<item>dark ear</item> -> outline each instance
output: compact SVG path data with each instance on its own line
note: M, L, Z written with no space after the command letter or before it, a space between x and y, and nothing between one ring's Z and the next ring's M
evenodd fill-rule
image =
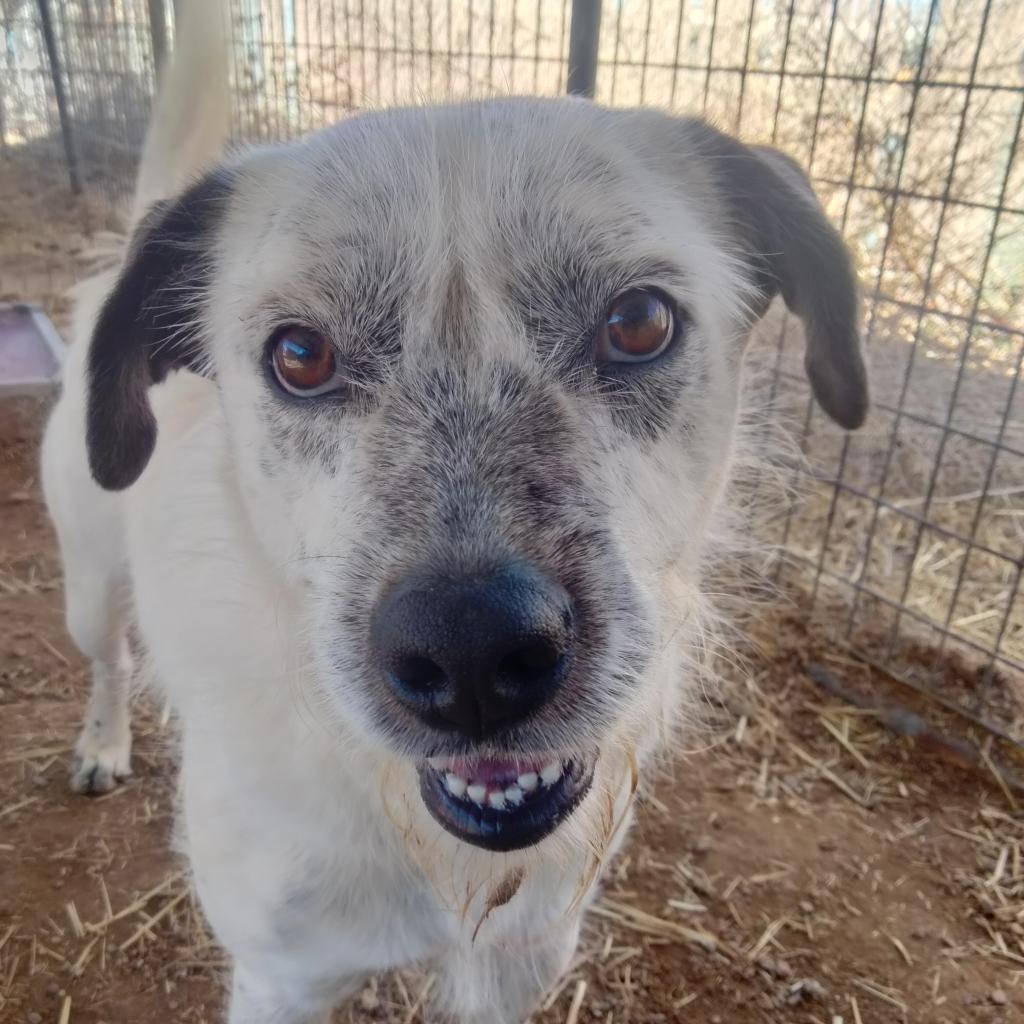
M831 418L846 429L856 429L865 421L869 403L867 376L861 346L859 292L851 257L838 232L831 226L799 164L770 147L749 147L704 125L715 183L722 191L761 296L756 313L761 316L776 295L781 294L788 308L802 320L806 339L805 366L815 397Z
M121 274L97 317L88 355L87 446L91 472L99 484L110 491L126 488L138 478L154 450L157 428L147 393L150 386L162 380L170 370L180 367L201 371L204 363L199 334L201 310L211 270L212 239L230 194L230 179L220 171L199 182L177 200L156 205L135 231Z

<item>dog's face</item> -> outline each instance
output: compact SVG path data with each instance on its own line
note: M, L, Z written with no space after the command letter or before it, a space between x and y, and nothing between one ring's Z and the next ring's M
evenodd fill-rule
M148 217L96 328L91 359L90 458L101 485L127 487L143 469L156 438L146 387L180 365L216 379L246 509L264 548L309 609L308 643L322 693L352 727L418 766L422 798L435 818L461 839L496 850L532 845L552 830L586 794L604 752L639 743L674 693L708 533L730 464L743 346L752 323L778 291L805 322L811 380L825 409L846 426L858 426L867 405L850 262L798 171L777 153L748 149L703 125L650 113L608 111L579 101L521 101L365 115L291 146L251 154Z

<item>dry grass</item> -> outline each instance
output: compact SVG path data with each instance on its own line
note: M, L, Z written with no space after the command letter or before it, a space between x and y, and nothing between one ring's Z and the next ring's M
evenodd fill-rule
M731 669L707 712L705 752L674 760L644 786L638 828L592 909L575 963L535 1017L536 1024L668 1021L684 1011L693 1022L814 1021L947 1021L966 997L999 1013L1002 998L1012 1007L1024 999L1024 828L1011 793L974 768L949 767L908 747L905 738L882 723L895 695L876 677L815 643L794 620L768 615L753 635L771 657L751 651L744 669ZM0 1018L18 1021L48 1005L71 1022L165 1020L152 1006L158 1004L184 1022L216 1022L227 962L206 928L184 871L153 852L164 844L173 814L173 756L158 711L142 703L138 716L139 778L107 797L85 802L63 792L67 748L47 742L50 732L71 728L73 714L5 738L5 831L0 858L23 855L34 829L69 809L77 822L71 840L33 849L37 875L56 887L0 920ZM425 1024L434 979L429 971L408 971L370 980L336 1018L338 1024ZM819 658L848 682L868 686L868 707L841 701L809 684L801 666ZM148 1001L130 1017L111 1015L106 992ZM134 863L149 862L145 886L125 885ZM23 721L20 683L14 682L11 721ZM22 795L39 778L52 780L37 793ZM938 730L959 728L951 719L931 723Z
M52 160L44 161L38 151L28 148L24 150L8 150L0 159L0 301L27 301L41 304L62 331L69 326L70 305L66 291L86 271L89 245L99 235L116 227L117 219L114 210L96 198L72 197Z
M913 362L914 321L901 317L876 321L869 344L872 391L878 405L903 408L911 415L901 417L876 406L866 426L855 435L844 435L816 410L806 426L809 392L801 377L802 348L796 323L776 312L761 330L753 357L760 367L780 365L783 375L776 394L776 407L802 441L810 477L802 473L791 476L798 498L790 521L787 514L765 527L765 540L781 544L795 560L786 577L806 588L812 586L818 564L822 565L823 623L885 661L898 658L903 639L955 652L984 667L998 642L1000 654L1024 665L1024 599L1020 597L1019 560L1024 544L1024 455L1024 401L1024 389L1016 386L1021 348L985 344L985 338L946 333L920 334ZM861 494L835 490L827 481L836 477ZM998 667L1018 686L1024 678L1001 663ZM867 587L886 600L855 594L855 586ZM943 431L947 424L978 440ZM893 608L902 604L911 611L899 616ZM779 359L779 337L786 339Z

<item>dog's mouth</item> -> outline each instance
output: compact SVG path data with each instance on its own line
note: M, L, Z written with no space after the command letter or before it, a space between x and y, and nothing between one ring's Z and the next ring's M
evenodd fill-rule
M432 758L419 766L421 796L428 810L438 823L459 840L495 852L517 850L535 845L552 832L571 814L590 788L593 778L595 758L574 755L570 757L551 756L508 758Z

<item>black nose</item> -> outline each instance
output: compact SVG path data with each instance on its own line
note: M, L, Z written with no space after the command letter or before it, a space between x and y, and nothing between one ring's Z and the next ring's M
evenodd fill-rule
M527 565L505 566L487 576L453 579L424 574L408 578L387 593L375 610L371 626L371 641L378 661L397 698L430 725L481 740L526 717L550 699L567 673L574 636L572 602L564 589Z

